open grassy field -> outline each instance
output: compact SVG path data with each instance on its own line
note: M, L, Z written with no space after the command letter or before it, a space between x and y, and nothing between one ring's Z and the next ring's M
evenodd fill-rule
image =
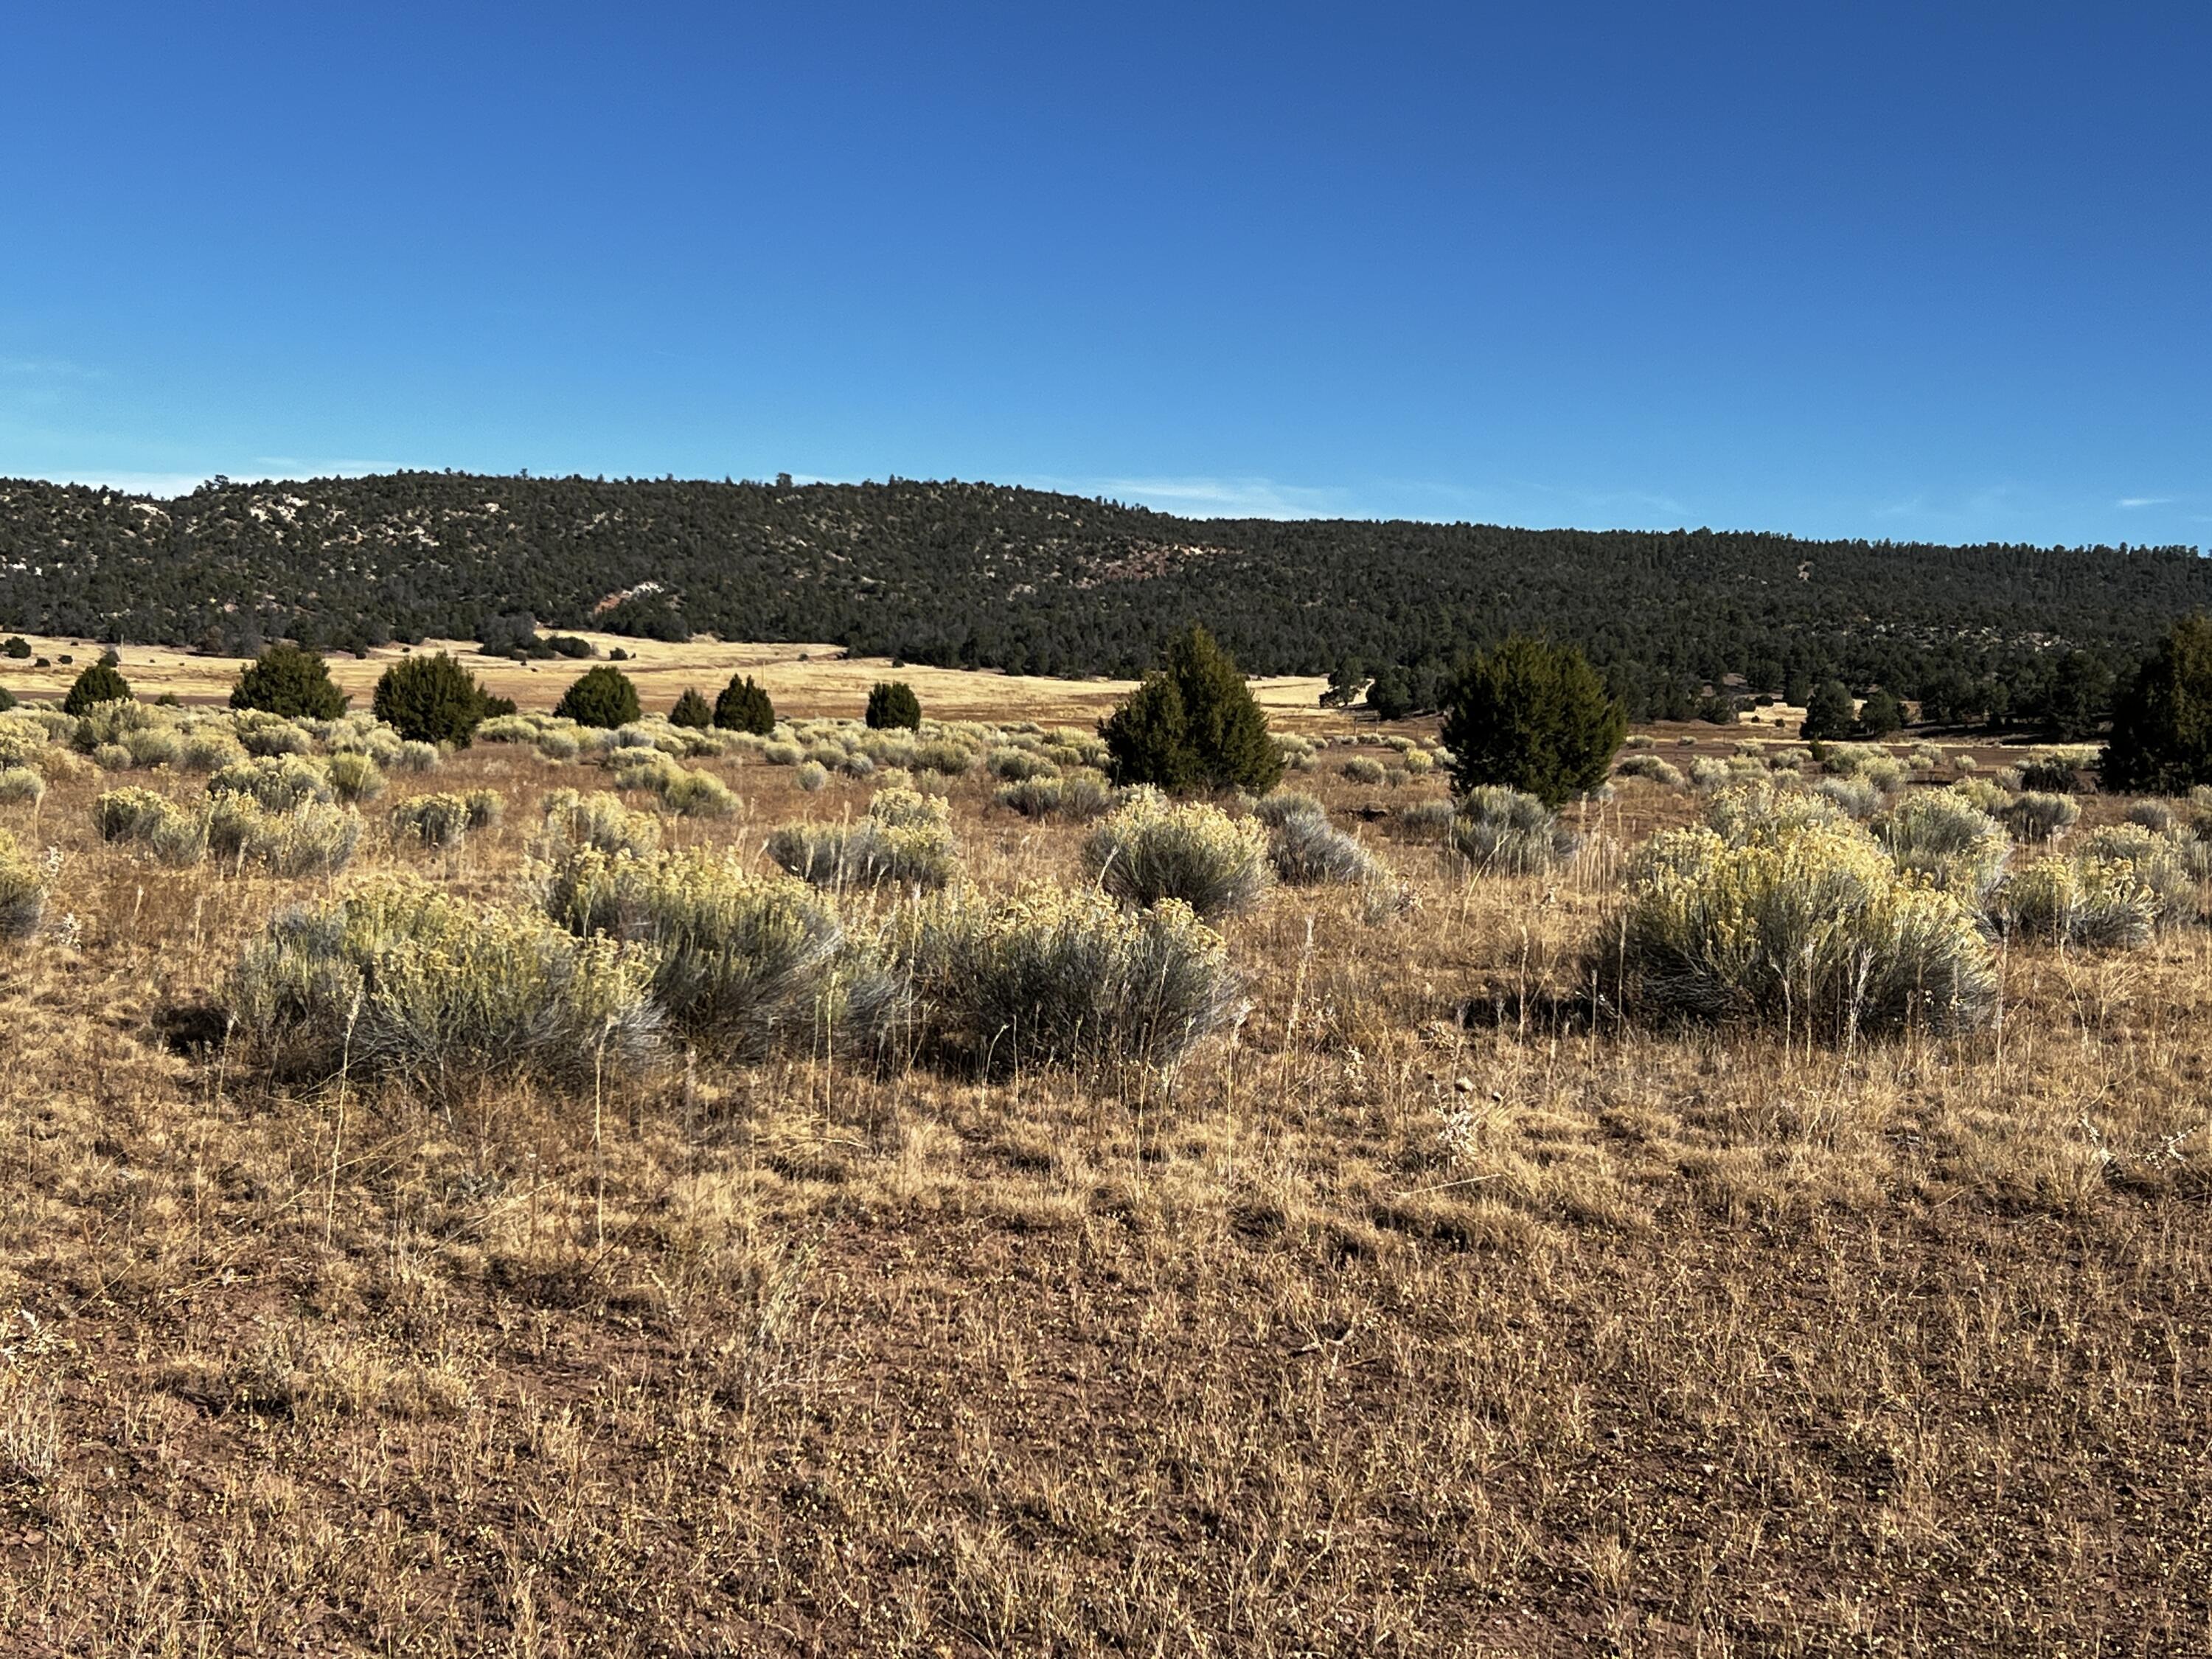
M43 924L0 962L0 1639L9 1654L1462 1655L1954 1653L2162 1655L2211 1651L2212 934L2180 926L2124 954L2019 945L2001 951L2001 1018L1967 1036L1809 1041L1767 1030L1632 1026L1580 998L1585 953L1612 910L1626 851L1701 811L1696 795L1639 778L1580 814L1581 850L1546 876L1473 876L1403 809L1446 789L1341 716L1300 712L1326 747L1291 775L1385 867L1381 886L1280 887L1222 923L1240 1017L1170 1066L1029 1067L1002 1076L790 1051L739 1065L702 1045L635 1076L459 1088L285 1079L228 1019L233 969L273 914L399 867L473 904L520 895L548 792L614 787L600 765L483 742L363 803L360 848L340 874L280 878L242 858L173 866L94 829L95 797L125 783L193 804L199 777L52 762L44 799L0 806L0 823L53 876ZM665 845L728 848L754 867L778 825L857 818L873 784L734 753L689 759L736 792L732 817L663 818ZM966 884L1085 883L1082 825L1010 811L981 769L943 784ZM750 666L791 714L854 712L878 665L737 655L660 665L643 646L649 706ZM930 713L1087 724L1111 689L906 671ZM479 788L501 796L499 821L443 849L389 831L396 801ZM140 693L227 690L226 666L125 649ZM571 666L488 677L540 708ZM875 917L902 902L883 891L839 902ZM357 693L382 665L334 663Z
M1094 723L1133 688L1132 681L1059 679L902 665L895 669L888 659L848 657L837 645L723 643L702 638L678 644L585 632L603 661L613 648L631 653L622 667L635 682L647 710L665 714L688 686L711 700L734 673L750 674L769 690L779 711L790 716L858 718L872 684L893 678L910 684L933 717L958 720L1023 720L1051 723ZM122 671L143 698L172 693L188 704L225 701L247 659L199 655L166 647L119 647ZM562 659L526 662L478 655L473 641L431 640L412 650L449 652L465 662L494 695L513 698L525 710L548 710L587 663ZM97 659L103 646L57 636L23 636L48 667L0 660L0 684L23 697L61 697L84 665ZM1276 722L1319 724L1324 678L1291 677L1254 682L1255 693ZM331 678L364 710L378 678L410 648L390 645L358 658L341 653L328 659Z

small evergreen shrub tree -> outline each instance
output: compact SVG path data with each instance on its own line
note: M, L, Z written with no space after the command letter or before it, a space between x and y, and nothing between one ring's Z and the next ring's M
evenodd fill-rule
M228 699L233 709L264 711L285 717L331 720L343 716L349 700L331 679L326 662L318 654L286 643L267 648L256 661L242 670Z
M83 716L99 704L131 702L133 694L128 683L114 666L101 661L85 669L76 678L64 698L62 712L72 716Z
M714 725L713 709L695 689L687 688L672 709L669 718L672 725L683 728L704 729Z
M1517 637L1475 659L1454 677L1447 694L1441 738L1451 754L1455 788L1461 794L1483 786L1501 786L1534 796L1552 808L1602 785L1626 733L1626 711L1577 649Z
M1173 794L1201 788L1266 793L1280 781L1285 758L1270 738L1265 718L1233 660L1202 627L1194 624L1168 643L1154 672L1098 727L1108 750L1109 775L1119 786L1149 785Z
M1850 691L1839 680L1825 680L1814 689L1807 702L1807 714L1800 727L1800 736L1813 741L1835 741L1850 738L1857 729L1857 710Z
M720 729L769 736L776 726L773 703L769 693L749 676L733 676L717 698L713 713L713 724Z
M579 726L604 729L619 728L639 720L641 710L634 684L622 670L604 665L588 670L568 688L553 711L556 717L573 720Z
M870 690L865 709L865 725L871 729L919 729L921 718L919 700L910 686L902 682L879 682Z
M1878 689L1869 694L1862 704L1854 725L1854 733L1862 738L1876 739L1890 736L1901 730L1904 724L1904 711L1899 699L1887 690Z
M446 653L409 657L388 668L378 681L371 701L375 719L392 727L406 742L467 747L476 729L489 713L486 694L474 675Z

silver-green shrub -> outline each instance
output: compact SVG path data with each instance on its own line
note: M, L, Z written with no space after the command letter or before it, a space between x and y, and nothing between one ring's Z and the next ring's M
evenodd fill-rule
M34 935L42 919L50 885L42 869L21 853L15 839L6 830L0 830L0 939L15 942Z
M1572 856L1578 839L1540 799L1503 786L1490 785L1474 787L1458 801L1448 833L1448 847L1480 874L1534 875L1549 871Z
M663 854L642 859L580 848L556 861L544 878L544 906L555 921L577 936L607 936L633 944L650 955L653 996L674 1024L723 1058L750 1063L778 1048L821 1051L835 1038L872 1037L895 1021L905 988L887 969L849 944L833 908L804 884L788 877L750 875L729 855L699 853Z
M1266 826L1255 821L1234 819L1218 809L1204 804L1173 805L1153 791L1138 791L1125 805L1102 821L1086 839L1082 852L1086 866L1104 892L1126 902L1146 908L1164 900L1179 900L1202 919L1247 909L1264 893L1269 878Z
M327 803L334 799L335 791L325 767L313 760L289 755L247 759L223 767L210 776L207 787L210 795L243 795L268 811L282 811L304 802Z
M1121 1062L1167 1063L1236 1017L1238 989L1221 939L1181 902L1168 900L1143 909L1124 908L1095 890L1037 887L1001 902L963 893L923 904L904 917L897 952L912 981L921 1041L937 1057L991 1076L1029 1066Z
M661 1015L648 994L652 963L647 953L606 939L579 939L532 910L477 907L422 883L386 878L321 905L283 912L246 951L231 982L231 998L243 1026L288 1073L327 1077L344 1067L366 1076L393 1076L443 1090L525 1074L572 1085L635 1070L654 1054Z
M2002 878L2011 851L2011 840L1996 819L1960 798L1943 793L1923 792L1909 796L1875 826L1875 834L1899 868L1978 907Z
M2079 820L2081 805L2069 795L2027 790L2015 796L1998 811L1997 816L2013 835L2022 842L2039 842L2057 839Z
M1968 906L1955 895L1934 890L1899 872L1871 837L1856 825L1818 822L1776 829L1735 842L1705 828L1663 833L1650 842L1632 866L1625 901L1602 940L1599 983L1613 983L1646 1018L1760 1021L1837 1036L1919 1024L1942 1033L1978 1026L1996 1012L1998 984L1990 953Z

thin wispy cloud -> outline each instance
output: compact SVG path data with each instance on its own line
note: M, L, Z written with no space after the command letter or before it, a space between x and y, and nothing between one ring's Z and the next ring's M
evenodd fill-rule
M2130 496L2120 498L2116 504L2120 509L2136 509L2172 504L2176 498L2163 496Z
M0 377L23 380L67 380L95 378L101 371L84 367L66 359L48 358L0 357Z

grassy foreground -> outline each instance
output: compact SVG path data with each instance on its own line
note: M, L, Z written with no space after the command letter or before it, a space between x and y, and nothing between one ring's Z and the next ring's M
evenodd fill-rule
M1618 851L1692 807L1651 782L1627 782L1565 875L1470 882L1379 816L1364 836L1418 902L1391 915L1346 889L1285 889L1224 927L1249 1013L1169 1075L1028 1073L987 1085L921 1068L884 1078L820 1061L675 1065L645 1081L559 1096L511 1087L457 1099L277 1085L225 1033L223 978L273 910L398 863L483 898L513 892L544 791L603 782L597 769L483 744L391 791L498 789L506 817L455 850L410 849L373 829L346 874L283 880L233 864L170 870L94 832L89 768L0 821L60 866L46 931L0 965L0 1647L30 1653L782 1654L2195 1653L2212 1647L2212 1468L2208 1455L2212 951L2197 927L2122 957L2014 949L1993 1031L1835 1048L1751 1034L1625 1030L1577 1014L1573 968L1613 890ZM952 786L953 820L971 881L1079 880L1081 827L1016 817L977 775ZM777 824L860 813L866 782L799 791L793 769L707 759L744 802L736 818L668 820L669 844L758 847ZM1357 784L1331 751L1297 776L1345 825L1443 787Z

